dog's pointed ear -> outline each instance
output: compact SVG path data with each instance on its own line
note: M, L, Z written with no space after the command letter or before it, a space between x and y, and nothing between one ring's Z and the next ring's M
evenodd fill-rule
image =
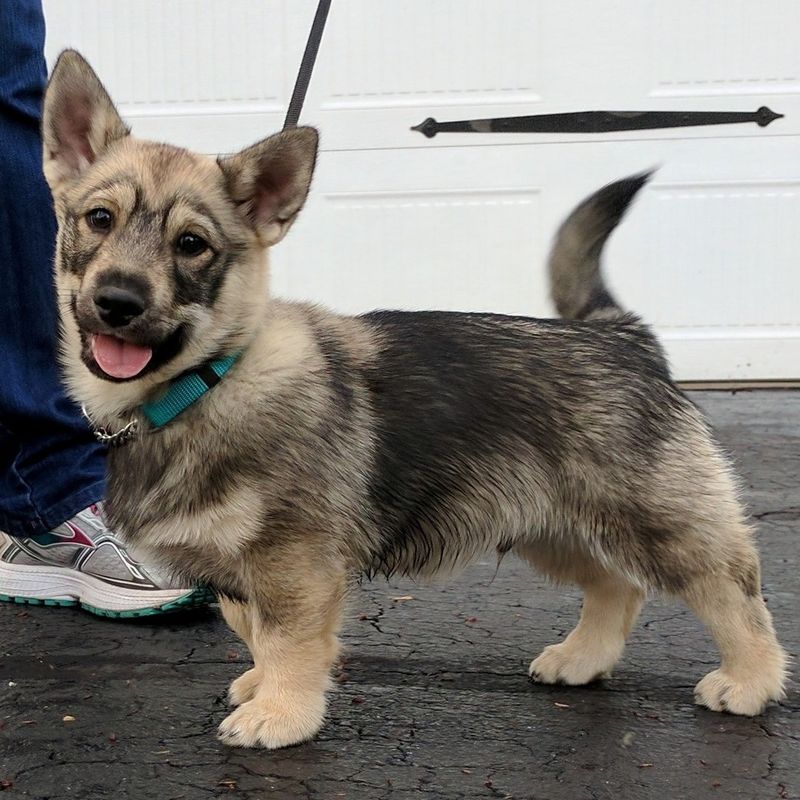
M218 162L225 176L229 193L245 216L256 230L264 245L273 245L283 238L305 202L314 170L318 146L318 133L313 127L298 127L283 131L265 139L229 157L220 158Z
M92 68L80 54L73 50L65 50L59 57L52 72L45 94L42 127L45 175L52 190L56 190L63 182L77 177L101 156L112 143L129 134L129 129L122 120L108 94Z

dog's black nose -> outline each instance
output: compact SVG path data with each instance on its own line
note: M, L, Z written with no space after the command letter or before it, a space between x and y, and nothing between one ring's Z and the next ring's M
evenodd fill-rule
M145 311L145 300L143 296L134 290L112 286L106 286L99 289L94 297L94 301L101 319L110 326L115 328L125 326Z

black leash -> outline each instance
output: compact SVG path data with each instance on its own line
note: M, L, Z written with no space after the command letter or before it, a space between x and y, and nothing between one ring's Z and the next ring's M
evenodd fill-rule
M319 0L317 8L299 70L285 120L283 129L296 127L302 109L329 11L331 0Z

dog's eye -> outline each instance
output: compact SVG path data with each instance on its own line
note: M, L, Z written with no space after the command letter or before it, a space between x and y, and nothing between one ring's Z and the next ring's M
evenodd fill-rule
M200 254L207 250L209 246L207 242L198 235L190 233L183 233L178 237L177 244L177 249L184 255L192 257Z
M107 209L100 207L90 210L86 215L86 219L87 223L91 229L102 232L110 230L113 224L113 214Z

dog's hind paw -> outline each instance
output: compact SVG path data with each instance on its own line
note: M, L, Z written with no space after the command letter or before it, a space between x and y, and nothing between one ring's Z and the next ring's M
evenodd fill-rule
M281 702L256 698L246 702L229 715L219 726L219 739L227 745L241 747L275 749L303 742L313 737L321 728L324 720L325 704L324 694L312 698L304 697L302 701L286 698Z
M697 685L694 692L697 703L715 711L723 711L738 715L753 716L762 713L770 702L782 699L784 693L782 676L768 681L765 676L756 676L753 680L745 682L739 681L721 669L717 669L707 674Z
M254 667L243 674L232 682L229 688L228 695L228 699L231 706L239 706L247 702L253 698L261 681L261 671Z

